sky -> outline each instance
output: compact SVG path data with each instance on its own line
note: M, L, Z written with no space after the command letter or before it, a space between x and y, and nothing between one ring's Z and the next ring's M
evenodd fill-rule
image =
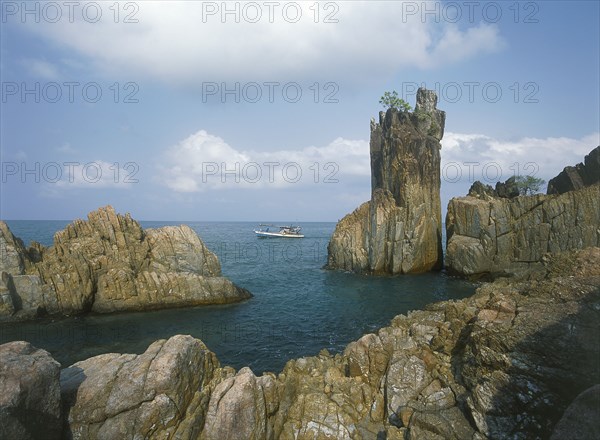
M492 185L515 174L532 175L547 180L569 165L575 165L600 142L599 1L504 2L340 1L209 2L193 1L26 2L1 0L0 69L2 92L0 107L0 219L75 219L107 203L139 220L200 221L336 221L370 198L369 136L371 118L379 118L381 94L394 90L414 107L417 87L423 86L438 92L438 108L447 112L441 152L442 210L452 196L464 196L475 179Z

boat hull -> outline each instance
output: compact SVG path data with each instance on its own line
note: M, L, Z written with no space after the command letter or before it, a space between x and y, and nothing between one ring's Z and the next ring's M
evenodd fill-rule
M304 235L300 234L283 234L275 232L254 231L258 238L304 238Z

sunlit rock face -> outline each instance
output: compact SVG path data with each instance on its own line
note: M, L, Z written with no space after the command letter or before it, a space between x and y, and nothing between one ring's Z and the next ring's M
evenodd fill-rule
M139 223L127 215L117 214L112 207L108 206L89 213L87 220L77 220L55 234L53 246L46 248L36 242L26 249L22 241L14 236L5 223L0 221L0 247L2 254L0 261L0 322L30 319L45 315L72 315L91 311L101 313L131 310L146 310L207 304L221 304L234 302L249 298L251 294L222 276L218 258L204 244L195 232L186 225L143 230Z
M371 159L371 200L341 220L337 226L328 247L328 257L327 268L346 270L359 273L388 274L417 273L440 269L442 265L442 232L440 190L440 152L445 122L445 112L436 109L437 97L433 91L418 89L415 111L411 113L390 109L379 114L379 122L371 121L370 155Z

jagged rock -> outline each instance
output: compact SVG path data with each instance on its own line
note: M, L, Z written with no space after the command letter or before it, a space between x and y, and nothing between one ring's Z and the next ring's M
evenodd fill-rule
M600 329L600 248L589 248L582 251L553 255L544 260L541 279L521 282L502 280L482 285L471 298L434 304L423 310L395 317L389 326L349 344L343 354L330 355L325 349L316 356L290 360L279 375L267 373L257 378L248 367L236 372L228 367L220 368L214 355L199 341L185 335L153 343L143 355L103 354L75 364L61 372L62 397L66 416L65 437L93 439L113 438L288 439L461 439L548 438L552 432L568 433L560 438L576 438L583 411L590 411L596 391L588 391L567 408L580 393L595 385L600 371L600 341L595 336ZM592 433L599 431L597 419L589 417L583 428Z
M178 336L155 342L141 355L108 354L97 356L75 364L61 372L61 388L68 425L67 437L74 439L159 438L197 438L204 418L203 404L208 400L210 382L219 365L215 355L206 349L202 342L189 336Z
M393 108L379 114L379 123L371 122L371 134L370 147L372 182L371 200L339 222L329 243L327 269L340 269L363 273L390 274L423 272L442 268L440 182L440 141L443 135L446 113L436 109L437 97L433 91L419 89L414 113L400 112Z
M560 194L592 185L600 181L600 145L584 157L584 162L573 166L566 166L561 173L549 181L547 189L547 194Z
M504 182L497 182L495 188L495 192L497 197L504 198L514 198L520 195L519 187L518 187L515 176L512 176Z
M46 439L50 440L61 438L62 425L59 380L60 364L53 359L48 352L32 347L28 342L11 342L0 346L0 438L15 440Z
M131 310L144 310L191 305L228 303L250 298L250 294L221 276L221 268L217 258L188 226L168 227L144 231L139 224L128 215L119 215L109 206L90 213L87 221L77 220L55 234L53 247L45 248L36 242L26 251L21 241L15 238L4 223L0 221L1 243L8 255L2 267L5 272L0 283L0 320L28 319L47 314L71 314L91 311L104 312Z
M496 191L489 185L484 184L479 181L475 181L470 188L468 192L468 196L473 197L484 199L488 199L493 197L497 197Z
M543 255L548 252L557 252L600 245L600 183L589 187L559 195L544 195L522 196L511 199L500 198L485 200L472 197L461 197L450 200L446 219L447 239L446 266L450 272L469 277L488 276L492 277L525 275L539 269Z

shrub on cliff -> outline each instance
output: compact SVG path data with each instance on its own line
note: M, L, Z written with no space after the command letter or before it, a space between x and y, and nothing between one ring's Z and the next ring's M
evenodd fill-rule
M397 92L395 91L390 92L386 91L382 97L380 98L379 103L386 109L394 108L401 112L407 112L412 110L412 107L408 103L398 96Z
M539 192L542 186L546 183L545 180L528 175L526 176L520 175L522 176L516 176L515 181L520 195L532 195Z

